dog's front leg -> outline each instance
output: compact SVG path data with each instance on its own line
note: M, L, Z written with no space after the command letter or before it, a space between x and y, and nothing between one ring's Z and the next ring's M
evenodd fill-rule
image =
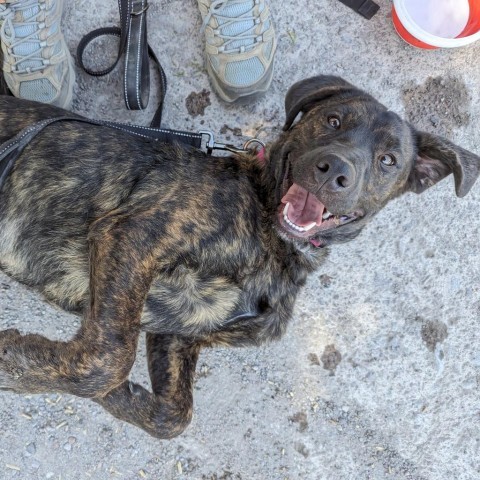
M103 397L94 400L116 417L143 429L157 438L172 438L182 433L191 421L193 409L193 397L192 393L195 369L201 344L177 336L165 335L147 334L147 347L149 367L153 393L149 392L141 386L127 381Z
M59 391L86 397L102 396L125 381L128 376L135 358L141 313L151 282L157 259L155 230L149 215L126 216L119 213L114 213L93 223L89 240L91 269L90 288L90 305L83 319L82 325L74 338L68 342L52 341L40 335L32 334L22 335L16 330L0 331L0 388L26 393L36 393L52 391Z

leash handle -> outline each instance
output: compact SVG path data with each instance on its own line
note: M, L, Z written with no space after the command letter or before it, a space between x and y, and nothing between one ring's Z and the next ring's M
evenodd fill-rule
M120 27L105 27L97 29L89 33L82 38L77 48L77 58L80 68L90 75L100 77L108 74L114 70L121 59L125 54L124 87L124 96L127 109L132 110L144 110L148 105L150 89L150 75L149 58L159 71L160 82L158 92L160 98L158 107L150 124L151 127L160 127L161 123L164 100L167 88L167 82L165 73L155 53L148 43L147 34L147 20L148 0L118 0L120 19ZM84 59L85 50L91 42L102 36L114 36L119 37L119 47L116 59L113 64L102 70L93 70L85 66Z

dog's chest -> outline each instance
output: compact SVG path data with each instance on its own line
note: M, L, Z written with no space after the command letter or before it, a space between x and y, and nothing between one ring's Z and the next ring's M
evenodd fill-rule
M156 281L150 291L144 309L142 317L143 328L148 331L167 334L202 335L226 328L236 322L256 318L266 313L278 315L278 322L288 322L299 287L286 270L282 270L281 265L261 262L256 269L250 271L239 280L225 275L213 275L182 267L177 269L167 277L163 276Z

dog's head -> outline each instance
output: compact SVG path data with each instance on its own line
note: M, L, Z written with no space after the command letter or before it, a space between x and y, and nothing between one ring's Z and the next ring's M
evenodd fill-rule
M286 121L282 137L270 148L268 170L275 183L276 227L282 237L291 241L316 247L349 240L355 237L372 217L390 200L407 191L422 192L453 172L457 196L464 196L473 185L480 172L480 158L441 137L416 130L369 95L340 78L331 76L318 76L296 83L288 92L286 98Z

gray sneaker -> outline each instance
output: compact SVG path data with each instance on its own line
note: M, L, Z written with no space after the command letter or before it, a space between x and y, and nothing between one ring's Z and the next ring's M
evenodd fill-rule
M214 89L221 98L228 102L240 101L244 102L252 100L263 93L269 88L273 74L273 61L276 44L275 34L268 7L265 0L197 0L203 20L203 28L206 39L206 64Z
M73 61L60 29L60 25L63 6L63 0L7 0L7 3L0 3L0 38L3 57L3 64L2 69L5 80L12 94L17 97L50 104L69 109L72 102L73 85L75 81Z

